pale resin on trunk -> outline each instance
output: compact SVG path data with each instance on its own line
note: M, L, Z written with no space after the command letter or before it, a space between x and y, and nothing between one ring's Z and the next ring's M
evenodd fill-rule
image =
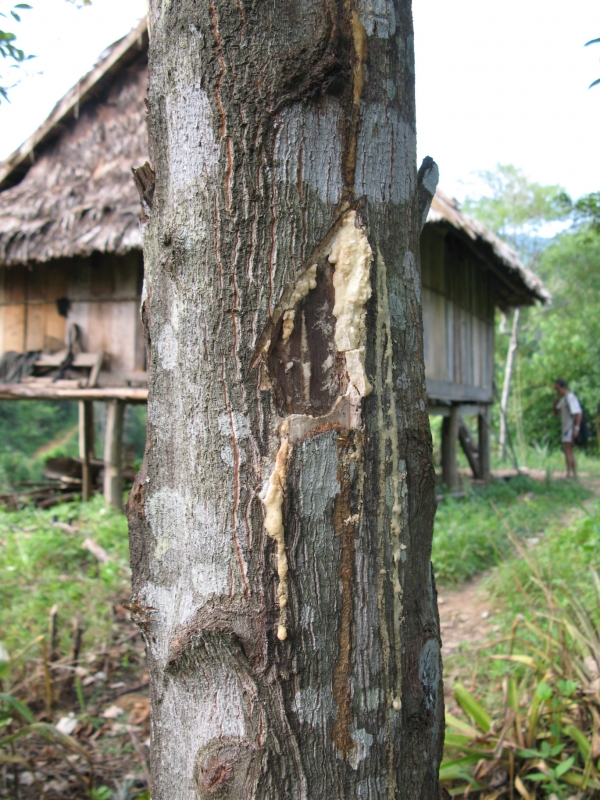
M338 352L346 352L346 367L350 380L362 397L371 393L372 387L367 378L364 367L365 353L365 305L371 295L370 270L373 254L364 230L356 226L356 213L353 209L347 213L332 242L328 260L335 265L333 280L335 292L335 304L332 312L336 320L335 341Z
M280 445L268 483L261 496L264 509L264 526L267 533L277 544L277 556L279 619L276 635L281 642L287 638L288 571L283 514L288 459L291 453L290 434L290 422L294 422L294 429L304 433L295 439L301 441L329 420L347 429L361 427L360 399L373 391L367 378L364 365L366 329L365 320L365 305L371 296L370 269L373 258L373 253L363 228L357 225L357 213L351 209L344 216L334 234L327 252L328 260L335 265L333 280L335 299L333 314L336 319L335 344L337 351L344 354L347 374L350 382L344 396L339 397L330 414L316 417L308 415L290 415L279 426ZM287 342L293 332L297 306L316 286L317 265L314 264L303 272L295 284L284 311L281 335L282 342ZM302 354L306 393L310 383L311 368L309 360L303 360L308 353L305 317L302 317ZM349 413L338 414L345 399Z
M280 641L284 641L287 637L287 630L286 626L288 593L287 584L288 564L285 546L285 537L283 521L283 507L287 470L287 463L291 448L288 441L289 427L288 419L283 421L280 426L281 443L276 458L275 465L262 499L265 513L264 526L267 533L277 543L277 568L279 583L277 593L280 611L277 636Z

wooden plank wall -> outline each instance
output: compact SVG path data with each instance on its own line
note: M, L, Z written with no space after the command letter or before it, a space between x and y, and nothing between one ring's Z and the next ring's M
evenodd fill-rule
M434 226L426 226L421 239L421 261L422 267L424 342L426 375L429 387L435 386L436 399L477 400L492 399L494 344L494 287L492 278L484 262L478 261L469 248L450 232L437 231Z
M141 253L133 252L124 257L100 254L84 259L63 259L27 267L0 268L0 354L10 350L21 352L28 350L55 350L66 343L67 323L79 324L84 350L94 352L104 350L106 354L105 370L113 372L128 372L145 368L142 325L139 316L143 263ZM56 302L58 298L68 298L71 303L67 320L58 313Z

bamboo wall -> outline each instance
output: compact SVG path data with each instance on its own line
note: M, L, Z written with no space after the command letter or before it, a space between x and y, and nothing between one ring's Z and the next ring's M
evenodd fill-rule
M444 234L443 229L426 226L421 241L425 367L429 399L441 400L491 402L493 397L494 332L494 280L485 263L478 259L467 246L450 232Z
M144 368L145 353L142 327L139 314L143 265L141 253L134 251L123 257L95 253L89 258L63 259L27 267L18 266L0 269L0 354L10 350L20 352L35 350L55 351L66 344L67 324L76 323L81 330L83 350L91 352L105 351L104 370L116 373L127 373ZM67 319L59 314L56 302L59 298L69 298L70 307Z

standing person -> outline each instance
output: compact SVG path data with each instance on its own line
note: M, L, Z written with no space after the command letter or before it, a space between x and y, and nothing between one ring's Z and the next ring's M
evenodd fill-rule
M567 382L563 379L556 379L554 386L558 396L554 401L553 410L556 417L560 412L561 418L562 446L565 455L567 468L567 478L576 477L576 465L574 451L574 443L579 433L583 415L582 408L576 395L569 391Z

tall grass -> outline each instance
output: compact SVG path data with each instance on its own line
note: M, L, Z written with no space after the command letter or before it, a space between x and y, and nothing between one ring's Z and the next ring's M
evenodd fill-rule
M59 617L64 623L58 628L64 640L59 643L63 649L69 649L70 621L76 612L81 612L86 635L100 642L108 635L112 622L112 605L119 596L128 597L129 587L127 524L123 515L107 507L101 497L96 497L88 503L68 503L47 511L28 509L12 512L0 511L0 637L9 653L19 650L47 630L50 608L57 604ZM83 544L87 536L105 549L111 560L102 565Z
M597 571L600 564L600 504L566 525L553 525L534 548L524 545L500 511L512 552L486 582L497 608L495 642L463 648L461 653L453 658L452 669L470 683L468 690L460 681L453 688L454 699L462 713L450 714L447 721L446 752L442 775L452 795L459 797L511 798L600 798L600 579ZM471 674L474 661L477 665L476 674Z
M538 482L524 475L507 481L497 481L487 487L470 489L463 498L446 497L438 506L435 523L432 558L437 579L443 584L457 584L498 563L510 552L511 547L507 532L507 524L519 538L537 538L545 536L552 527L565 521L565 516L582 514L582 502L592 494L577 482L550 481Z

